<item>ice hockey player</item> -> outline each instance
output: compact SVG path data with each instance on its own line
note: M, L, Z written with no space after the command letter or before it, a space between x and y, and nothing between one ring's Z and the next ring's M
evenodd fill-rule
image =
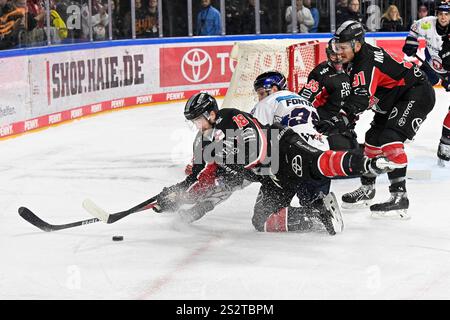
M434 90L424 74L415 64L403 61L389 54L383 49L365 43L365 32L363 27L360 23L353 21L345 21L334 34L335 50L341 57L343 63L351 63L350 79L352 79L352 89L342 108L346 115L340 115L337 120L329 124L336 127L343 126L370 107L375 113L371 128L366 132L364 154L370 158L383 155L391 161L404 166L388 173L391 197L385 202L369 206L373 216L400 218L405 219L409 218L407 211L409 204L407 195L405 178L406 174L407 156L404 149L404 142L413 138L435 103L435 95ZM362 186L352 192L342 195L343 207L366 205L375 197L375 176L370 173L366 173L361 178Z
M207 189L219 184L216 178L222 178L218 171L208 179L204 180L200 178L201 173L208 172L210 167L219 166L221 171L228 176L226 181L239 184L244 179L262 184L254 209L252 221L256 230L270 232L303 230L311 227L310 217L317 217L323 223L330 234L334 234L342 228L340 217L336 216L333 206L326 206L325 202L318 203L307 214L303 209L301 213L288 205L297 191L297 186L301 181L338 176L347 176L370 172L376 174L404 166L387 160L384 156L370 159L361 155L342 151L322 151L310 146L296 133L291 129L277 124L270 126L263 126L250 114L237 109L218 109L215 99L206 93L200 93L191 97L186 104L184 113L187 120L192 121L201 133L203 138L210 141L204 149L197 139L194 148L195 164L198 168L182 182L163 190L158 196L156 211L174 211L185 198L193 198L190 194L195 185L202 185Z
M450 105L449 110L444 120L441 139L439 144L438 151L439 165L444 166L443 161L450 161ZM450 34L444 40L441 50L439 54L442 60L442 64L447 73L442 84L447 83L446 90L450 92Z
M258 75L254 82L254 89L258 97L259 102L256 104L251 113L261 124L268 125L275 123L279 123L284 126L288 126L306 141L310 145L322 151L331 150L341 150L352 149L348 146L348 142L340 145L338 143L347 140L345 138L341 139L335 139L328 141L327 136L322 135L315 129L315 125L319 122L319 116L315 107L307 100L296 93L287 90L287 81L284 75L276 71L269 71ZM310 207L314 201L329 194L330 186L330 179L325 178L306 181L302 181L298 186L297 196L299 200L300 205L304 207ZM336 134L336 136L342 136L342 134Z
M432 85L437 85L442 78L441 85L448 91L450 91L449 73L449 69L444 68L441 50L443 49L443 41L449 37L450 26L450 2L438 0L435 6L435 16L428 16L418 20L412 24L411 28L404 45L402 49L407 56L415 56L419 46L418 38L424 38L426 42L425 55L425 63L420 67L426 74ZM450 161L450 110L449 108L449 112L444 120L443 130L437 153L439 159L439 163L443 165L443 161Z
M309 74L307 84L300 90L299 95L311 102L318 112L321 123L317 124L317 129L320 129L328 121L332 118L338 115L344 102L345 97L350 94L350 79L348 75L345 71L346 67L342 63L338 55L333 52L331 45L333 39L330 39L326 48L327 60L316 66ZM348 129L341 133L333 127L331 132L320 132L327 135L331 150L345 150L359 148L354 129L354 123L349 123Z

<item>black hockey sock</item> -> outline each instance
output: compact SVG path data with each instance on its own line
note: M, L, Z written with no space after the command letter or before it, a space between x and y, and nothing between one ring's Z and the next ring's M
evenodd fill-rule
M390 193L397 192L406 192L406 181L404 177L403 178L393 179L390 180L391 184L389 187L389 189Z
M376 176L370 175L362 175L361 177L361 181L362 185L371 185L375 184L376 178Z

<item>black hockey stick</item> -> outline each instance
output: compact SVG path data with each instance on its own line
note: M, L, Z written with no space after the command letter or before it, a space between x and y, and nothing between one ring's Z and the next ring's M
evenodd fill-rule
M46 232L58 231L58 230L70 228L93 223L100 221L99 219L95 218L88 219L75 222L66 224L56 225L50 224L44 221L34 214L32 211L25 207L20 207L18 210L19 214L23 219L32 224L38 228Z
M98 206L91 200L87 199L83 201L83 207L91 214L98 219L108 224L113 223L131 214L152 208L156 205L156 196L155 196L132 208L125 211L120 212L111 214L107 212Z
M414 57L418 59L424 67L431 71L432 72L442 81L444 81L444 76L441 74L437 72L427 63L420 57L416 54L414 54Z
M51 232L74 227L85 225L98 222L103 220L97 218L93 218L79 221L71 223L58 225L50 224L46 222L41 219L29 209L25 207L20 207L18 210L19 214L23 219L32 224L38 228L46 232ZM148 209L152 208L155 204L156 196L155 196L134 207L130 209L112 214L110 214L107 223L113 223L133 213L139 212Z

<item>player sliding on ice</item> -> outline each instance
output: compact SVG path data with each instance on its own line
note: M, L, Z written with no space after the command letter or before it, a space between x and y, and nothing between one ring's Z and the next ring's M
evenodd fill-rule
M370 173L378 174L405 166L389 161L384 157L368 158L355 153L342 151L322 151L309 145L301 136L291 129L276 123L272 125L263 125L250 114L232 108L219 110L215 99L206 93L200 93L191 97L186 104L184 114L187 120L192 121L200 131L194 143L194 160L193 171L184 181L164 189L157 197L157 204L154 208L157 212L176 211L183 203L192 203L196 209L194 216L188 217L188 222L198 219L229 195L232 190L241 186L244 180L262 183L254 209L252 221L256 230L269 232L306 230L312 227L311 219L319 219L331 235L343 228L340 213L331 199L319 199L309 207L295 208L289 205L298 188L299 184L337 176L353 176Z
M352 89L342 108L343 113L328 123L330 127L341 128L346 128L347 123L352 122L360 114L371 107L375 114L370 130L366 132L364 154L371 159L381 155L400 166L387 174L391 184L389 188L391 195L390 199L385 202L370 206L371 214L378 217L399 217L403 219L409 218L407 211L409 204L406 191L406 177L407 156L404 149L404 141L413 139L419 128L435 104L435 95L434 90L423 73L415 64L403 61L392 56L383 49L365 43L365 33L362 25L354 21L346 21L337 30L334 36L334 42L335 52L339 54L343 63L351 65L350 79L352 79ZM361 179L362 185L357 190L343 195L343 207L360 206L366 204L375 197L375 184L376 176L370 172L365 172Z

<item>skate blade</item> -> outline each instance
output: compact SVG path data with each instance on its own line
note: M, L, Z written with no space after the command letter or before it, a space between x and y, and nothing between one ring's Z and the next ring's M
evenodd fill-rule
M350 203L342 202L342 208L345 209L361 209L369 207L372 204L373 200L365 200L355 203Z
M371 211L371 217L377 219L383 219L402 220L407 220L411 219L411 216L407 213L407 209L400 209L400 210L380 211Z
M437 164L439 167L444 168L445 166L445 162L444 160L439 158Z
M338 233L342 232L344 228L344 224L342 214L339 207L339 204L333 192L330 192L323 200L326 208L328 209L331 214L331 221L335 232Z

